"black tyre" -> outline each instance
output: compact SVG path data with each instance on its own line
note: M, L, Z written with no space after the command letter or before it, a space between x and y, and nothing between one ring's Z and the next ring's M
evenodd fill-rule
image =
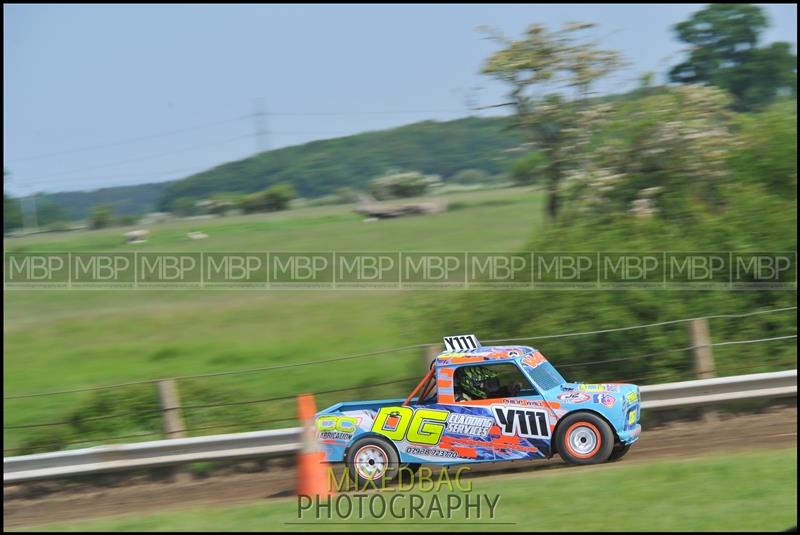
M400 468L397 475L397 482L401 485L413 482L417 473L421 467L421 463L401 463Z
M569 464L582 465L601 463L609 459L612 453L615 441L614 433L608 424L601 418L591 413L580 412L567 415L560 423L555 437L557 450L564 461Z
M399 467L404 468L412 474L416 474L420 468L421 467L421 463L401 463Z
M360 489L366 485L379 487L385 482L390 481L396 477L399 467L399 458L392 444L387 440L379 437L369 436L355 441L348 450L346 462L351 480L357 483Z
M611 454L608 460L609 462L616 461L620 460L630 450L631 444L623 445L625 444L616 444L613 449Z

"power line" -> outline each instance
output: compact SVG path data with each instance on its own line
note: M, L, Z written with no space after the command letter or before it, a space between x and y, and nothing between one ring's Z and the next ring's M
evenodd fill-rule
M142 173L108 176L102 176L102 180L109 178L126 178L147 177L155 175L163 175L172 173L187 172L197 173L232 163L227 161L216 164L212 164L198 168L177 169L168 171L162 171L146 174ZM382 166L388 169L392 166L417 166L421 165L419 160L412 161L410 160L393 160L385 165L380 162L374 162L376 166ZM49 184L56 184L73 183L76 177L65 177L55 180L38 180L39 183L46 182ZM321 135L321 132L303 132L299 131L289 132L271 130L273 134ZM326 135L351 135L342 133L338 134L329 131ZM252 134L242 136L242 139L253 136ZM194 147L198 149L203 147ZM78 171L69 171L72 173Z
M222 162L217 164L211 164L201 167L196 167L154 172L152 173L141 173L117 175L106 175L89 178L89 182L96 180L102 180L126 178L144 178L156 176L162 176L175 173L187 173L196 174L231 162ZM327 135L340 137L343 136L356 135L344 132L322 131L271 131L272 133L282 135ZM74 178L66 177L59 180L40 180L39 182L46 182L49 184L62 184L74 182ZM118 187L110 185L104 187ZM249 137L245 134L242 138ZM161 180L154 180L155 183ZM38 182L34 179L33 181Z
M463 109L433 110L409 110L375 111L342 111L320 112L270 112L269 115L276 116L322 116L345 115L382 115L405 114L428 113L451 113L464 114Z
M178 153L220 145L247 138L252 137L252 133L214 143L194 146L163 153L122 161L52 174L35 177L26 180L25 183L36 184L61 184L70 183L80 177L63 176L94 170L107 168L167 156ZM199 172L226 164L231 162L222 162L217 164L211 164L202 168L185 170L176 170L144 174L140 173L133 175L119 175L115 177L103 176L94 177L90 180L105 180L109 178L127 178L146 177L181 172ZM274 134L285 135L312 135L342 137L356 135L352 133L325 131L269 131ZM391 165L417 165L419 162L401 162L393 161ZM51 177L63 177L53 181Z
M113 147L160 138L182 133L204 129L253 118L254 114L248 114L222 120L164 132L155 134L125 139L105 144L80 147L63 151L42 154L9 159L9 163L42 159ZM382 115L425 113L463 113L463 110L398 110L376 111L356 111L310 112L266 112L261 103L255 114L261 116L265 119L270 116L315 116ZM274 132L284 134L316 134L320 132Z
M132 138L106 144L77 148L64 151L12 159L8 162L16 162L50 158L54 156L59 156L113 147L148 140L166 137L176 134L203 129L239 121L250 117L245 115L219 121L204 124L151 135Z
M163 177L171 174L180 173L189 175L199 173L208 170L216 166L205 166L198 167L175 169L153 173L141 173L117 175L107 175L81 180L86 185L74 187L84 187L91 186L93 182L98 180L121 179ZM47 181L48 184L53 185L71 183L76 179L70 178L64 178L64 179L52 181ZM97 187L107 188L122 187L126 185L97 185ZM165 180L154 180L145 183L161 182ZM131 184L131 186L142 186L144 183ZM69 190L70 193L82 190Z
M253 119L258 152L263 152L267 151L269 147L267 115L263 98L257 98L254 103Z
M167 156L188 151L217 146L250 137L249 133L248 135L243 135L212 143L202 144L162 153L121 161L94 166L37 177L30 178L25 182L32 182L46 180L52 177L60 176L84 172L86 171L111 167Z

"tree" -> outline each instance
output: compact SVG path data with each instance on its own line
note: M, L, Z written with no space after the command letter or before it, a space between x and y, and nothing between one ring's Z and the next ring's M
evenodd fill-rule
M748 111L770 103L782 91L790 90L796 95L796 55L792 54L789 43L777 42L763 48L758 47L759 36L769 25L762 8L752 4L711 4L675 26L674 30L680 40L690 45L689 58L670 69L670 78L672 82L715 85L728 91L735 97L733 108L739 111Z
M56 223L68 221L72 218L70 212L64 207L58 204L51 202L45 202L38 209L37 214L38 226L44 227Z
M468 185L481 184L486 184L491 182L492 180L488 173L480 169L466 169L458 172L451 179L451 181L456 183Z
M421 196L427 192L429 188L441 183L440 177L433 175L426 175L415 171L410 172L400 172L383 175L372 180L369 185L369 192L376 198L382 200L392 198L400 198Z
M4 202L3 206L4 224L4 233L22 227L22 214L19 200L7 195L4 190ZM4 179L8 179L11 173L4 167Z
M724 201L720 191L733 180L728 160L740 149L742 144L735 134L729 94L718 88L699 86L676 86L657 94L645 96L622 103L606 120L603 129L594 135L582 169L571 173L567 194L572 201L571 205L582 212L591 212L612 218L629 211L638 215L651 215L659 211L665 217L678 220L701 205L709 212L719 210Z
M509 174L514 182L519 185L528 185L541 182L542 177L546 164L544 155L540 152L533 152L512 162L509 168Z
M523 130L533 146L543 154L547 163L544 170L548 191L548 215L554 220L560 208L559 191L565 175L570 168L579 164L579 153L586 130L592 125L584 120L591 88L594 82L621 67L622 61L616 52L597 48L593 43L577 37L582 31L592 28L592 24L574 23L552 32L537 24L530 26L522 40L513 41L495 33L494 38L505 47L491 55L481 71L510 85L509 95L515 111L514 126ZM557 92L555 88L563 84L575 90L572 95Z
M296 192L292 185L285 183L279 183L268 188L263 192L264 196L264 200L267 211L279 211L287 209L290 201L296 197Z
M93 229L100 229L108 227L112 224L113 215L112 208L107 205L97 205L91 210L89 226Z
M196 199L189 197L181 197L176 199L172 203L171 212L180 217L189 217L197 214L199 210Z
M3 206L4 224L4 233L22 227L22 216L20 208L19 200L7 195L4 191L4 202Z
M731 165L737 181L761 183L770 193L794 200L797 194L797 104L795 99L782 99L760 112L740 115L737 119L737 130L742 141L739 149L732 154Z
M296 195L294 188L290 184L280 183L258 192L247 195L242 199L241 204L243 210L247 213L269 211L278 211L287 209L289 203Z

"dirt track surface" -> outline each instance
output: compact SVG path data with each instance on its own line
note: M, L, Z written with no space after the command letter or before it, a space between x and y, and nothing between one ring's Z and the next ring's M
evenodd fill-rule
M4 528L16 528L56 522L203 505L230 505L292 495L295 483L295 470L284 462L276 462L265 471L250 473L234 473L197 479L185 473L162 482L143 480L126 482L118 486L98 487L79 485L38 497L31 487L13 486L4 488ZM797 444L797 406L786 408L776 408L756 414L720 417L715 421L677 422L653 429L647 429L622 462L626 464L644 462L659 458L696 456L718 451L786 447ZM537 472L566 468L559 457L547 461L533 462L488 463L473 470L474 477L524 471L534 477Z

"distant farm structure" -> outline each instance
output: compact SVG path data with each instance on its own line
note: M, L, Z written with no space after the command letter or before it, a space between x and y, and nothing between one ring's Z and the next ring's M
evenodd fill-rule
M382 219L399 217L407 215L420 215L441 213L447 210L447 203L443 201L432 201L397 204L392 204L378 201L371 196L361 195L354 209L356 213L372 218Z

